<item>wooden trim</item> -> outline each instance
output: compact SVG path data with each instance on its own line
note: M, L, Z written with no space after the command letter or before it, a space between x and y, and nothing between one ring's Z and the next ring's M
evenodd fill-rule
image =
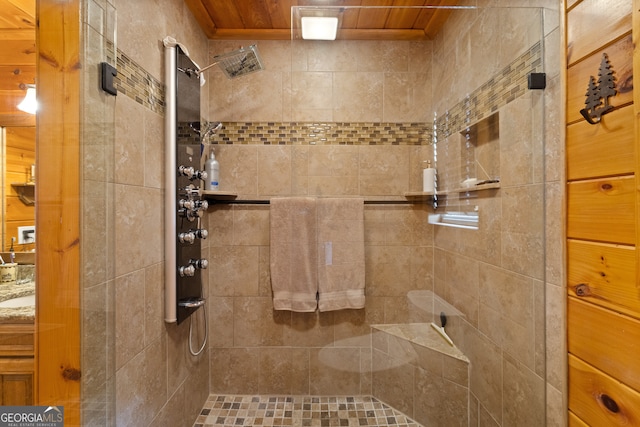
M80 297L79 250L80 178L79 174L80 144L80 83L82 68L80 60L80 0L39 0L37 39L39 48L37 66L40 109L37 119L37 168L38 184L36 189L37 205L36 222L38 233L36 256L37 282L46 286L37 286L36 333L36 405L65 406L65 426L80 426Z
M635 205L636 220L640 222L640 150L638 145L640 141L640 89L635 89L640 87L640 59L640 52L637 45L640 41L640 0L633 0L632 24L633 50L633 89L634 113L635 117L634 124L635 144L634 142L636 167L635 174L635 191L636 207ZM640 240L640 224L636 228L636 278L640 278L640 252L637 247Z

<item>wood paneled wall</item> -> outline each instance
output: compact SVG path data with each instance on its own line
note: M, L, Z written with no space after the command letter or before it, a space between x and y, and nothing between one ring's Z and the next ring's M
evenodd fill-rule
M635 126L638 115L638 101L634 102L634 69L639 65L635 56L634 41L638 28L632 16L638 9L640 0L566 0L567 52L567 220L568 304L569 426L621 426L640 425L640 302L638 237L640 221L638 214L639 193L638 133ZM618 93L608 100L616 108L602 117L601 122L594 125L587 122L579 112L584 106L590 77L599 78L601 59L606 52L613 70Z
M36 244L18 245L18 226L35 226L35 206L25 204L19 199L17 189L11 183L25 183L30 181L31 165L35 163L35 144L36 132L35 127L11 127L6 129L5 160L5 204L6 208L3 222L4 228L4 243L3 251L8 251L11 245L11 237L16 237L14 248L16 252L34 250Z

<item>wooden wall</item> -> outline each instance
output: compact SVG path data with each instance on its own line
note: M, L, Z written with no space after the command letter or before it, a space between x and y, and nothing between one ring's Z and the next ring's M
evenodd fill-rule
M36 68L35 18L36 0L0 0L0 126L35 126L35 116L18 110L16 106L24 97L26 92L20 85L35 84Z
M35 206L25 204L19 199L17 189L11 183L27 183L30 179L31 164L35 164L35 144L36 132L35 127L11 127L6 129L5 160L5 204L6 208L3 222L4 228L4 252L8 251L11 245L11 237L15 237L16 241L13 248L17 251L29 251L35 248L35 244L18 245L18 226L35 226ZM32 195L34 189L30 189Z
M621 426L640 425L640 289L638 281L638 200L638 140L634 117L638 117L633 88L634 69L633 10L638 10L638 0L611 0L566 0L567 54L567 235L569 406L569 426ZM597 124L589 124L579 112L583 109L590 76L598 79L603 52L607 54L614 73L618 93L608 100L615 108Z

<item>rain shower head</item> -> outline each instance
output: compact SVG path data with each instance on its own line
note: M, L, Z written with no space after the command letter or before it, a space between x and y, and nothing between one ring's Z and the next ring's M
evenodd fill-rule
M263 65L256 45L252 45L245 48L243 47L237 50L223 54L214 56L214 62L211 64L199 70L194 72L199 75L203 72L212 67L218 65L229 79L242 76L250 73L264 69Z

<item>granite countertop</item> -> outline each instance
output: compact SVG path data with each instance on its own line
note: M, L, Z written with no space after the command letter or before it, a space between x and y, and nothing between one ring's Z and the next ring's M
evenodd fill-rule
M0 307L0 323L20 323L33 322L35 319L35 306L27 306L25 307ZM35 282L17 284L14 282L10 282L6 283L0 283L0 302L33 294L35 293Z

